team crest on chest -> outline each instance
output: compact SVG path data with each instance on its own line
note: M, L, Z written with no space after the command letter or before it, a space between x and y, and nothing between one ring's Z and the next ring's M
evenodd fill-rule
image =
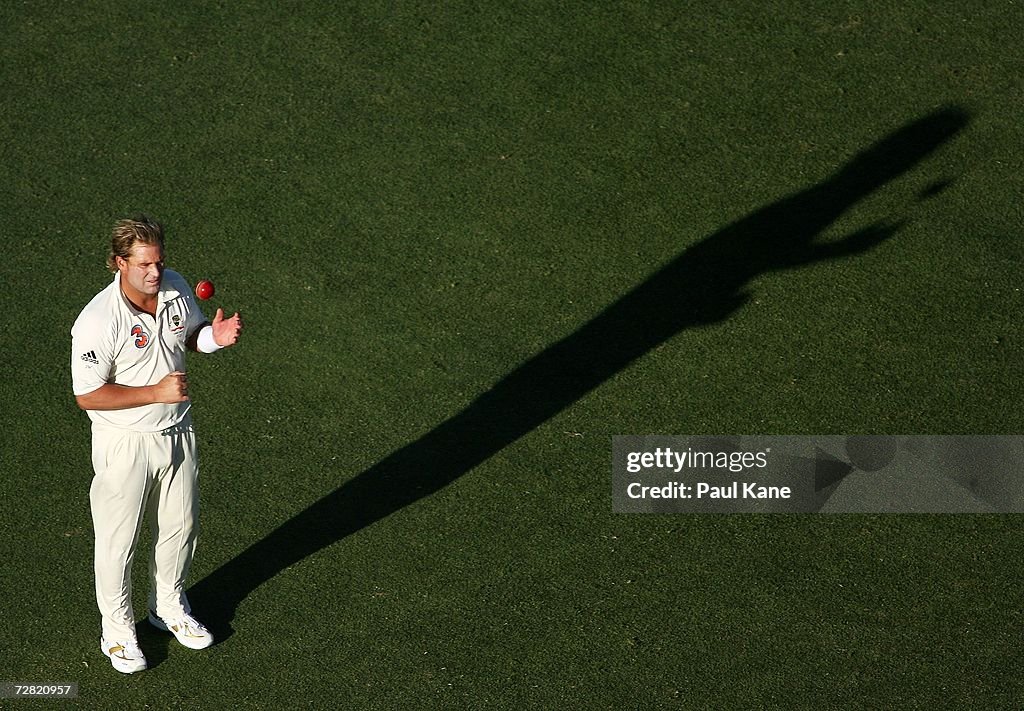
M137 348L142 349L149 345L150 337L140 324L134 324L131 330L131 335L134 339L134 343Z

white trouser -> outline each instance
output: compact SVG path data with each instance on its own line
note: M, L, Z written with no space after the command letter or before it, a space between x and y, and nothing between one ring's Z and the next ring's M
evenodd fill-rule
M132 599L131 569L144 515L148 516L152 537L149 567L150 580L149 607L161 618L172 619L190 611L184 592L186 579L193 556L198 532L198 501L196 444L190 418L181 424L162 432L146 433L93 425L93 465L95 473L90 490L91 507L95 537L95 569L97 602L102 618L102 635L109 640L134 639L135 633Z

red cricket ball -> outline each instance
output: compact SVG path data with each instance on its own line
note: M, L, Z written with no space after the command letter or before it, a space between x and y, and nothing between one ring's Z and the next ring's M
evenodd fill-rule
M214 295L215 291L213 283L208 280L201 280L196 284L195 291L197 297L202 300L208 300Z

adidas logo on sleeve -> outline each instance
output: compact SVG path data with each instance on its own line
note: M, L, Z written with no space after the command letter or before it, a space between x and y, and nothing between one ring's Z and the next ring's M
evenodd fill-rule
M95 351L89 351L81 356L82 360L95 365L100 364L96 356Z

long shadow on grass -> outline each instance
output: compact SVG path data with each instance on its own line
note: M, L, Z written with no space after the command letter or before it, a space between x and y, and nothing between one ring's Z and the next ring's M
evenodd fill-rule
M824 182L762 208L695 244L579 329L523 363L459 413L354 477L218 568L188 591L194 607L222 638L228 633L237 605L257 587L291 565L446 486L555 415L660 344L690 328L721 322L735 312L749 299L748 285L755 277L777 270L796 268L863 253L891 237L900 224L872 224L835 241L820 243L815 240L854 204L907 171L967 126L968 114L957 108L943 109L918 120L878 141Z

